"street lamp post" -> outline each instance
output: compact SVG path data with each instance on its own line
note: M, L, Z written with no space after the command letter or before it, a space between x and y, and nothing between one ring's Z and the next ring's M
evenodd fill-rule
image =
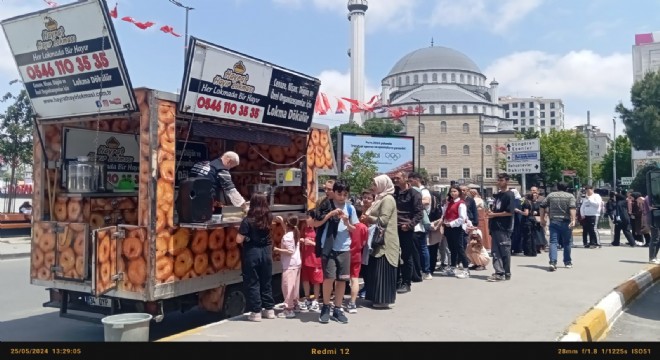
M480 115L479 119L480 121L480 126L481 148L481 168L480 189L480 194L483 198L484 196L484 179L485 173L484 162L484 149L483 120L483 116Z
M612 187L615 193L616 193L617 190L616 185L616 178L617 180L616 173L616 117L614 117L613 120L613 172L613 180Z
M418 173L421 169L421 104L420 106L421 101L419 99L411 97L411 99L417 102L418 104L417 108L418 118L418 152L417 171Z
M188 39L188 27L189 11L195 9L192 7L186 6L179 2L175 0L169 0L170 2L179 7L184 8L186 12L185 19L185 32L184 57L184 64L186 57L187 53Z

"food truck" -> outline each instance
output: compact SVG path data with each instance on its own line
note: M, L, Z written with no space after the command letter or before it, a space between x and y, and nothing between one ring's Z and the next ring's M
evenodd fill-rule
M320 80L191 37L181 94L132 87L105 2L89 0L4 20L2 25L35 112L34 181L30 283L47 288L49 296L43 306L59 308L61 317L98 321L98 317L70 310L108 315L125 312L148 312L158 321L169 311L182 311L196 306L228 316L240 315L245 309L241 272L240 247L236 242L237 228L244 215L241 209L223 203L221 217L203 218L180 214L183 204L198 209L209 203L209 197L179 199L179 193L194 162L216 159L228 150L239 154L241 164L231 170L233 182L243 197L248 201L253 190L268 193L274 215L301 215L317 202L317 175L337 173L328 127L311 123ZM274 224L271 233L274 247L279 245L285 229ZM274 255L274 283L280 279L279 255Z

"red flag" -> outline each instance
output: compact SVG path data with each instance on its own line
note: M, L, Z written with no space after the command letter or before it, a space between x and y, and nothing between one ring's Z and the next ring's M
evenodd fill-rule
M372 105L378 98L379 97L378 95L374 95L369 101L370 102L367 102L368 105Z
M327 114L326 109L325 109L321 98L321 94L319 93L317 96L315 104L315 112L319 114L320 115L325 115Z
M323 103L325 111L331 110L331 105L326 94L325 93L321 93L321 96Z
M156 24L150 21L146 21L148 22L134 22L135 25L139 28L143 30L144 30Z
M114 7L110 12L111 13L109 13L112 18L116 18L118 17L117 10L117 2Z
M169 33L177 37L181 37L181 35L174 32L174 31L173 27L166 25L165 25L161 27L160 30L165 33Z
M335 113L338 114L342 114L347 111L346 107L342 101L340 99L336 98L337 100L337 107Z
M50 0L44 0L44 1L49 7L53 8L58 6L59 5L55 2Z
M126 16L121 19L121 20L126 21L131 23L135 23L135 21L132 17L128 16Z

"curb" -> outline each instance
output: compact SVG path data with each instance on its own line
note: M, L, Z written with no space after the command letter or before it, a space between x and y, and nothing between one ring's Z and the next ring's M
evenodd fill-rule
M16 253L4 254L0 254L0 260L16 259L23 258L28 258L31 256L30 252L26 252L22 253Z
M558 340L564 342L570 341L579 342L588 342L599 341L604 338L611 326L627 304L628 304L648 288L656 281L660 280L660 266L655 265L643 270L615 288L592 308L570 325L568 329Z

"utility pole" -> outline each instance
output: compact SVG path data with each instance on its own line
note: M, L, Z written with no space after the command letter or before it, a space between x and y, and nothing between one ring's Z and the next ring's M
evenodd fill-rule
M479 120L480 118L480 126L481 148L481 168L480 195L485 198L484 187L484 179L485 175L484 162L484 145L483 124L483 116L480 115Z
M613 127L614 125L613 132L613 180L612 187L615 193L616 193L617 189L616 180L617 180L616 171L616 117L614 117L613 120Z
M592 185L592 166L591 145L590 134L591 130L590 119L590 111L587 111L587 127L586 131L587 139L588 155L587 153L588 161L588 168L587 185Z
M169 0L170 2L179 7L185 9L185 37L184 42L185 40L184 49L184 65L185 63L187 54L188 40L188 27L189 11L195 9L192 7L186 6L179 2L175 0Z
M410 97L412 98L411 99L417 102L418 124L418 132L417 141L418 139L417 152L418 156L417 167L416 171L419 173L421 169L421 104L420 106L421 101L419 99Z

